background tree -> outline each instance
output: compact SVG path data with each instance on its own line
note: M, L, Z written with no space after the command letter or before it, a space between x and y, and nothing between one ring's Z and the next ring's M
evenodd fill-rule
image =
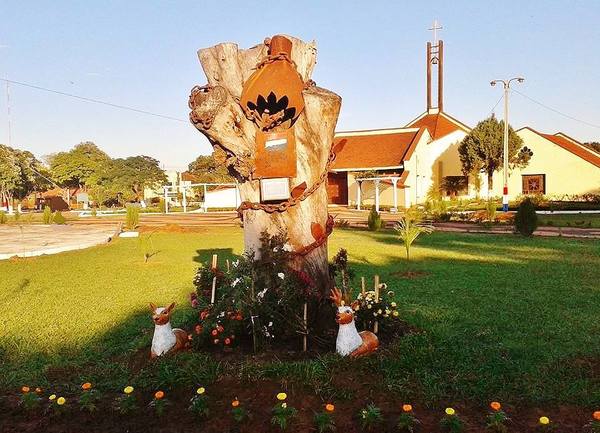
M52 185L48 179L50 175L47 170L42 164L31 152L12 148L0 144L0 202L3 204L8 204L14 199L22 200L34 191L41 191L46 190Z
M198 179L198 182L205 183L227 183L235 181L227 169L225 164L217 162L213 154L210 155L201 155L188 165L188 172L193 175Z
M0 207L8 205L12 200L15 189L16 189L20 179L20 171L16 156L12 148L0 144Z
M583 143L583 145L598 153L600 153L600 142L599 142L593 141L595 142L587 142Z
M504 121L498 121L494 115L478 123L462 141L459 146L459 155L464 175L477 175L482 172L487 173L488 185L488 191L492 191L493 183L493 173L501 169L503 165L503 141ZM531 150L523 146L523 141L509 125L508 155L510 168L525 167L533 154Z
M130 157L123 159L115 159L111 162L110 179L113 193L119 196L123 201L137 201L141 199L145 188L165 183L167 179L165 173L159 166L159 161L151 157L142 155Z
M56 153L48 156L48 160L53 177L56 182L62 186L84 188L91 185L90 179L111 161L110 157L96 146L93 142L86 141L79 144L69 151Z

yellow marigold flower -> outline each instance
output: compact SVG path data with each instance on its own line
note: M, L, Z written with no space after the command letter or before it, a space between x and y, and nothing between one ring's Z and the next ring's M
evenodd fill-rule
M123 391L126 394L130 394L134 391L134 387L130 386L126 386Z
M412 405L408 404L404 404L402 407L402 410L405 412L411 412L413 408L412 409Z
M239 406L240 404L239 400L236 398L237 399L233 400L231 404L234 408Z
M454 409L450 407L449 407L445 409L445 413L450 416L456 415L454 414L456 413Z
M490 407L495 411L499 411L501 408L501 404L499 402L495 401L494 401L490 403Z
M156 400L160 400L164 398L164 392L159 390L159 391L156 392L154 396Z
M550 423L550 419L548 417L544 416L543 416L539 418L539 423L543 425L548 425Z
M63 405L65 404L66 400L64 397L59 397L56 401L57 404L62 406Z
M21 389L22 393L28 393L30 392L30 388L27 386L23 386Z
M396 310L394 310L392 314L393 314L394 317L398 317L399 316L399 312Z
M92 384L89 382L85 382L87 383L82 384L81 388L84 390L88 390L92 388Z
M397 306L396 302L392 302L391 305L392 308L398 307Z
M600 421L600 411L595 411L593 414L593 418L598 421Z
M197 394L200 395L204 394L205 392L205 388L203 387L199 387L196 391Z
M335 406L333 404L329 403L325 405L325 410L328 412L333 412L335 408Z
M283 392L279 392L281 393L278 393L276 397L277 397L278 400L282 401L286 399L287 398L287 394Z
M51 401L55 400L57 396L54 394L53 394L49 396L49 400Z

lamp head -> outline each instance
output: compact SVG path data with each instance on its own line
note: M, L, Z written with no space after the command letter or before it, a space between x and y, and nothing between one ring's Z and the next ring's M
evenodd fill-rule
M496 85L496 81L491 81L490 84L491 86L495 86Z
M519 77L518 79L517 77L517 81L520 83L523 83L525 79L523 77Z

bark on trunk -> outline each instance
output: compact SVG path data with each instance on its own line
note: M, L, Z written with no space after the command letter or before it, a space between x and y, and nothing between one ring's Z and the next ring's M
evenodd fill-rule
M194 124L210 141L217 157L223 161L239 182L242 200L254 203L260 202L259 180L253 178L256 125L246 118L239 104L243 84L254 71L258 63L267 55L268 47L263 43L249 49L239 49L235 43L225 43L199 50L198 55L209 84L201 88L194 88L190 97L191 119ZM328 219L326 181L322 178L330 152L342 98L330 91L313 85L306 87L303 93L305 109L294 124L297 158L297 176L291 180L291 189L305 182L308 189L316 183L321 182L313 194L282 212L268 213L262 210L243 210L245 249L258 252L260 234L264 231L274 234L282 229L286 230L294 252L313 243L316 223L324 230ZM329 286L327 249L327 241L306 255L297 257L294 266L308 273L323 290ZM308 84L316 61L316 46L315 42L307 43L293 37L285 36L292 41L292 58L304 82Z

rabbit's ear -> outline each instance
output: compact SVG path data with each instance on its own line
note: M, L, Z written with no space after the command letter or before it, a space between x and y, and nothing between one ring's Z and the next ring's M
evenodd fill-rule
M176 304L175 303L174 301L173 303L172 303L166 308L166 312L169 313L174 309Z
M149 306L152 313L154 313L155 312L157 307L154 305L156 304L150 303L149 302Z

